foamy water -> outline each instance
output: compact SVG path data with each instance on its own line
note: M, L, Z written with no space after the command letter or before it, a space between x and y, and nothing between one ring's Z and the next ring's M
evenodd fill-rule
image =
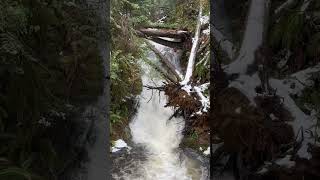
M144 153L146 157L145 161L134 162L125 167L128 173L124 173L120 176L114 176L115 179L136 180L203 180L207 179L205 170L197 161L187 158L179 148L179 145L183 137L182 132L184 128L184 119L182 118L174 117L170 119L174 112L173 108L165 107L167 99L163 92L149 90L144 87L139 99L139 107L136 116L129 124L133 143L140 147L144 147ZM142 65L144 72L142 79L144 85L149 85L154 86L161 85L162 80L158 78L151 78L152 74L154 74L154 70L147 65ZM149 58L155 58L153 53ZM128 169L136 169L133 171Z

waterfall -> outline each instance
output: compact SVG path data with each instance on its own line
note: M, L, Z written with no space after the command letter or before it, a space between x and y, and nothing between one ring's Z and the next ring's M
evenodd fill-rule
M130 166L128 164L118 168L120 172L112 175L114 179L139 180L205 180L207 177L204 169L198 161L188 158L179 147L179 145L183 137L182 132L184 128L184 119L180 117L169 118L174 114L174 109L165 106L167 99L163 92L158 92L143 88L143 90L139 97L139 105L136 116L132 120L129 126L131 131L132 139L134 146L131 151L135 151L135 146L143 147L142 152L145 158L144 160L140 160L135 157L132 160L127 157L127 163L130 162ZM142 63L143 73L142 78L143 85L150 85L161 86L162 80L160 77L149 65ZM156 56L150 51L149 60L156 61ZM156 45L160 50L164 50L162 45ZM119 166L119 164L114 163L115 166Z

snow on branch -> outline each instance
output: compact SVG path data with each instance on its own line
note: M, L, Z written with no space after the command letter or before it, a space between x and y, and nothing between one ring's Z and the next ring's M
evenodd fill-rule
M276 9L274 12L276 16L277 15L284 9L287 9L288 8L292 5L295 4L293 3L297 1L295 0L288 0L286 1L277 8Z
M210 107L210 102L209 98L203 95L203 93L207 88L208 90L208 86L210 85L209 83L205 83L198 87L196 85L194 88L195 91L200 98L200 102L202 103L202 107L201 111L206 112L208 112L208 110Z
M312 0L304 0L304 1L300 9L301 13L305 12L305 11L309 6Z

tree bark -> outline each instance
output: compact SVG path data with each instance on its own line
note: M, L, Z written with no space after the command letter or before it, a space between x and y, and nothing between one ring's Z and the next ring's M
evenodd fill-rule
M163 29L154 29L148 28L150 29L140 29L136 31L140 32L142 35L147 36L165 37L177 39L181 39L182 41L186 39L190 36L190 32L181 30L177 30Z

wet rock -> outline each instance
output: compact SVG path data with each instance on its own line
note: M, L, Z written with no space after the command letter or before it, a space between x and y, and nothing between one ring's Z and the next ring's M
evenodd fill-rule
M188 156L187 157L200 163L201 166L209 168L210 166L210 162L209 158L203 155L198 153L197 151L190 148L184 148L183 151L184 155Z

